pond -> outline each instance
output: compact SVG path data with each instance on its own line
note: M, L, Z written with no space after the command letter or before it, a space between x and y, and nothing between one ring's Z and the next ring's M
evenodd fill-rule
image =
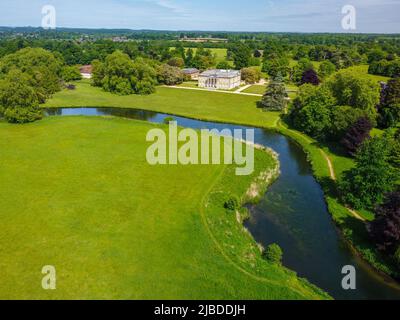
M383 278L366 263L357 257L340 235L329 214L324 199L322 189L313 176L311 167L302 148L290 139L278 133L263 129L255 128L255 142L271 148L278 153L281 166L281 174L278 180L272 185L259 203L250 207L251 217L245 224L257 242L266 246L272 243L277 243L282 247L284 254L283 262L285 266L297 272L299 276L304 277L330 294L336 299L400 299L400 290L398 285L389 279ZM115 116L161 123L170 115L154 112L125 108L59 108L46 110L46 114L50 116L84 115L95 116ZM194 120L181 117L173 116L179 126L197 129L247 129L251 127ZM357 289L346 291L341 287L342 276L341 271L344 265L353 265L357 272Z

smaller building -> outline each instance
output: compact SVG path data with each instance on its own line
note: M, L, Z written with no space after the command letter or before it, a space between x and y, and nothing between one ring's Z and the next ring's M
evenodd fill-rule
M186 68L182 70L182 72L183 74L188 77L192 80L198 80L199 76L200 73L198 69L194 68Z
M86 79L91 79L92 77L92 65L85 65L81 67L80 68L80 72L82 77Z
M241 83L241 72L237 70L214 69L205 71L199 75L199 87L204 88L221 89L226 90L230 90L234 88L239 87Z

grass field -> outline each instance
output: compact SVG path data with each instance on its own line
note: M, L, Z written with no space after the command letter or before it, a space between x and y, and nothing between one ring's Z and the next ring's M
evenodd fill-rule
M64 90L58 93L43 106L48 107L122 107L142 109L174 114L202 120L209 120L239 124L246 124L261 127L275 127L279 117L279 113L275 112L264 112L256 107L257 102L261 97L223 93L208 91L199 91L159 87L157 89L157 93L147 96L132 95L128 96L119 96L106 92L99 88L93 87L86 81L82 81L77 84L76 90Z
M264 85L252 85L252 86L248 88L241 92L248 93L261 94L265 94L266 90L267 87Z
M355 75L359 75L363 77L364 78L369 79L373 81L380 82L386 82L391 78L387 77L381 76L376 75L368 74L368 70L369 66L367 65L360 65L351 67L344 69L350 71L351 73Z
M215 55L217 64L218 63L221 62L226 61L227 57L227 49L225 48L205 48L211 51L213 55ZM198 48L192 48L194 53L196 53L197 49ZM185 48L186 51L190 49L189 48ZM171 47L171 49L174 49L174 47ZM230 63L232 62L228 61L226 62Z
M161 126L138 121L104 117L54 117L26 125L13 125L0 122L0 193L2 229L0 235L2 246L0 253L0 299L256 299L303 299L328 298L320 290L297 278L293 272L263 261L256 244L236 220L236 216L222 209L221 194L231 193L242 197L251 183L263 171L272 169L277 165L271 154L256 150L256 169L252 176L242 177L234 176L232 166L150 166L144 158L149 144L144 141L149 129ZM55 265L57 272L57 290L47 292L41 288L41 268L45 265Z

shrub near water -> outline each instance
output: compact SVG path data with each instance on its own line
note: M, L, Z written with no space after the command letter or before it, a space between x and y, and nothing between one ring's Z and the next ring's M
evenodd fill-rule
M283 252L279 245L274 243L275 244L270 244L265 250L263 254L263 257L268 261L271 263L281 265L282 263Z

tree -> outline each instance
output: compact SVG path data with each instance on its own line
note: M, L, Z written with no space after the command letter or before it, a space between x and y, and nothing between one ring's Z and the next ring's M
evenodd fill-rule
M97 60L93 60L92 65L92 82L93 86L102 87L102 82L105 76L105 66L101 61Z
M200 46L197 50L195 55L192 60L191 66L201 70L204 70L210 68L215 65L215 57L212 53L211 50L207 50Z
M44 103L47 98L56 92L60 90L60 78L63 62L58 56L46 50L39 48L26 48L16 52L16 53L5 56L0 61L0 74L6 75L11 70L17 68L29 76L30 86L34 88L40 103Z
M298 61L298 62L293 68L291 78L292 81L297 83L301 84L301 81L304 74L307 70L312 70L315 68L314 67L311 61L307 58L303 58Z
M334 97L336 98L338 105L346 105L365 110L371 120L375 120L377 114L376 107L380 101L380 95L381 89L378 83L358 75L355 75L347 71L343 71L338 73L332 78L328 80L327 84L330 88Z
M282 264L283 252L279 245L274 243L275 244L270 244L265 250L263 254L263 257L268 261L273 264L281 265Z
M379 250L383 251L389 254L394 254L399 247L400 243L400 193L398 190L397 192L389 193L385 198L384 202L375 209L375 219L367 225L367 229L370 236L377 246Z
M82 78L81 74L77 66L65 66L62 71L62 79L67 82L79 80L83 79Z
M253 54L254 57L257 58L261 58L262 56L262 52L259 50L255 50Z
M341 143L349 155L355 156L359 148L363 143L366 139L370 138L370 134L369 134L373 127L370 120L366 117L361 117L347 130L341 142Z
M241 70L241 74L242 80L249 84L251 84L258 83L260 80L262 75L260 71L258 69L249 67L251 68L244 68Z
M230 69L233 67L226 61L222 61L218 63L216 67L218 69Z
M395 171L389 163L389 154L390 150L385 139L376 137L365 140L356 155L354 168L343 173L342 181L338 184L341 192L343 201L357 209L372 209L383 202L384 196L387 192L392 192L395 186L397 176Z
M286 99L288 96L282 79L279 75L273 79L268 85L267 90L259 104L261 108L270 111L283 111L286 107L287 103Z
M308 83L316 86L320 84L320 81L316 72L312 69L309 69L305 71L304 72L300 81L302 85L303 84Z
M357 122L357 120L363 117L367 117L365 111L360 109L347 106L335 106L331 108L331 119L330 123L329 136L332 141L341 141L344 137L345 134L353 124Z
M370 64L373 62L380 61L386 58L387 54L383 50L379 48L380 49L375 49L371 50L368 54L368 63Z
M194 53L192 48L189 48L186 53L185 61L185 65L188 67L193 67L193 63Z
M131 79L132 86L136 94L147 95L155 92L157 83L157 74L155 69L142 58L138 58L134 60L133 67L134 73L133 71L133 76Z
M336 67L332 62L328 61L324 61L320 64L319 68L318 73L322 79L325 79L331 75L336 71Z
M251 49L245 44L241 42L237 42L233 44L232 45L229 49L233 58L234 64L236 69L240 69L248 67L251 64L249 64L252 53Z
M169 65L174 67L183 68L185 64L185 62L183 58L179 57L174 57L170 59L169 59L167 63Z
M379 113L379 123L383 128L393 127L400 123L400 78L390 79L387 84L383 86L381 93L381 102L378 109Z
M168 85L174 85L182 83L184 79L184 76L180 68L174 67L167 64L162 64L164 65L159 66L157 70L157 75L159 83L165 84Z
M281 77L285 77L288 75L289 69L289 60L285 57L280 57L282 58L277 58L265 60L263 64L262 71L267 73L267 74L273 78L277 77L279 74Z
M39 101L34 88L30 86L31 78L26 74L17 69L14 69L9 71L5 78L0 81L0 113L2 113L7 121L11 123L24 123L36 121L42 118L42 113L39 107Z
M293 122L294 126L303 132L315 138L325 139L327 133L331 123L330 120L330 113L329 109L324 105L316 102L312 102L300 109L297 115Z
M155 69L151 66L142 58L138 58L132 61L127 54L126 54L118 50L106 57L104 64L97 61L93 63L93 81L94 85L101 85L105 91L115 93L120 95L139 94L149 94L154 92L157 81L157 75Z

